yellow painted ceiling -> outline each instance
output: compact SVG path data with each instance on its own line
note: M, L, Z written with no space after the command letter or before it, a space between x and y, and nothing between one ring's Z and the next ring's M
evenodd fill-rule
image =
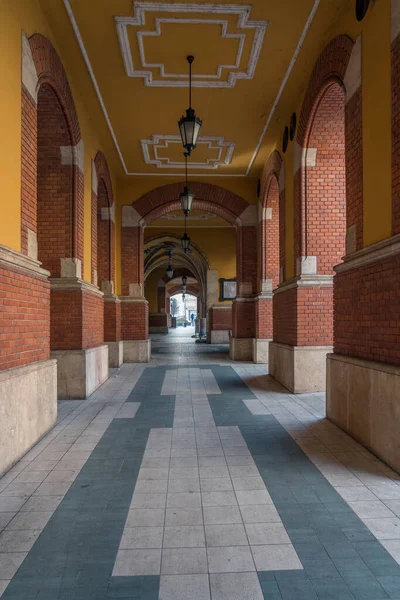
M67 53L70 46L80 44L81 60L85 59L109 129L117 149L122 175L182 177L183 159L177 122L188 106L187 54L195 55L193 70L195 84L192 104L198 116L203 119L202 138L190 161L190 173L195 177L234 176L259 176L263 163L281 135L284 126L305 88L304 81L311 71L316 58L335 28L338 19L350 9L348 0L321 0L291 76L278 103L277 110L272 110L316 0L226 0L221 0L216 4L199 0L195 3L153 2L134 2L127 0L39 0L62 48Z

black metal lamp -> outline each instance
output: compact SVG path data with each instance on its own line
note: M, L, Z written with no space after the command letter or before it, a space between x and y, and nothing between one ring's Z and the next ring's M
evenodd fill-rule
M168 267L166 271L167 277L170 279L172 279L174 273L173 268L171 262L171 258L172 254L170 250L168 253L169 258L169 262Z
M192 203L194 198L194 194L190 191L188 186L187 165L187 161L188 153L186 152L184 153L185 159L185 184L183 193L180 194L180 198L182 209L185 215L188 216L191 209Z
M185 275L183 276L182 277L182 283L185 287L187 283L187 276Z
M202 120L197 117L194 110L191 106L191 95L192 73L192 64L194 60L194 56L186 56L189 64L189 107L186 111L186 116L182 116L178 123L182 140L182 143L189 156L195 147L202 123Z
M187 234L186 229L186 214L185 216L185 229L184 234L181 239L181 244L182 250L184 251L185 255L189 249L190 245L190 238Z

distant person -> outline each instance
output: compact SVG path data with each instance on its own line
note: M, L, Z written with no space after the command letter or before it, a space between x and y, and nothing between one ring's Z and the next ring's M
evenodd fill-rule
M195 317L194 313L191 313L191 317L190 315L191 320L191 324L192 326L194 325L194 321Z

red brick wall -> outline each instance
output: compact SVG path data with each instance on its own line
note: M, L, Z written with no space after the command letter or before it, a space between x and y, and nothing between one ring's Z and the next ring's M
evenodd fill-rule
M0 265L0 370L20 366L41 360L49 359L50 345L49 327L50 317L50 291L48 279L44 277L30 275L21 270L9 268Z
M144 280L144 254L143 229L140 227L123 227L121 237L121 259L122 281L122 295L129 295L129 284L134 283L139 283L143 284Z
M392 61L392 143L392 204L393 213L392 226L394 234L400 233L400 100L400 36L398 36L392 43L392 49L391 53Z
M108 342L121 341L121 303L112 302L104 301L104 340Z
M27 228L36 233L37 229L36 198L37 200L37 164L36 160L37 138L37 117L36 104L24 86L22 86L22 135L21 158L21 249L23 254L27 255L28 251L28 241Z
M400 365L400 324L399 317L400 295L400 256L395 256L384 261L375 263L361 268L338 274L334 277L334 330L335 334L334 351L341 354Z
M273 295L273 341L294 346L297 344L297 290L294 288L286 290Z
M232 306L232 335L236 338L255 338L256 334L255 299L243 302L235 301Z
M43 85L40 89L38 95L38 138L37 161L37 189L38 195L37 212L38 234L38 257L44 268L50 271L52 277L60 277L60 258L73 257L73 165L61 165L61 159L60 146L71 146L71 141L66 120L63 113L62 107L53 89L48 85Z
M99 279L96 280L95 276L95 272L98 268L98 250L97 227L97 193L96 195L92 189L91 196L91 283L96 285L99 283Z
M317 256L317 273L322 274L331 274L334 265L338 264L345 253L346 219L345 160L345 143L344 92L342 87L336 83L331 83L324 89L322 97L318 98L318 105L313 116L307 147L317 149L316 166L305 169L304 178L305 183L304 196L302 204L302 216L304 220L304 235L302 256Z
M237 228L237 278L238 284L243 283L251 283L252 292L253 294L257 293L257 245L258 241L257 232L257 226L242 226Z
M280 234L279 207L279 185L276 177L272 177L271 180L267 196L266 207L272 209L272 219L267 219L265 222L266 250L266 270L263 279L272 279L274 289L279 283L279 272L280 262L279 253Z
M111 221L102 219L102 208L109 208L109 202L105 185L103 180L101 178L98 185L97 208L97 229L98 251L98 284L100 288L103 280L112 281L111 274L110 263L111 233L110 229Z
M149 316L148 303L145 301L141 302L121 302L121 334L123 340L143 340L148 339L148 328Z
M333 289L328 287L314 288L300 287L302 288L292 288L274 295L273 304L274 321L273 326L273 339L277 342L295 346L328 346L333 344Z
M356 226L356 250L363 248L363 151L362 146L363 142L362 129L362 91L360 87L354 94L346 104L345 113L346 153L346 194L347 216L347 227L354 225Z
M85 349L100 345L104 342L104 317L103 298L80 290L56 290L52 289L50 297L51 310L50 327L51 350L62 350Z
M215 309L213 308L209 309L210 330L232 330L232 306L227 306L227 307Z
M160 315L150 314L149 317L149 326L152 327L157 327L166 326L167 324L167 314Z
M260 339L272 339L273 335L273 302L272 298L265 298L259 297L256 301L256 307L255 305L256 315L256 337Z

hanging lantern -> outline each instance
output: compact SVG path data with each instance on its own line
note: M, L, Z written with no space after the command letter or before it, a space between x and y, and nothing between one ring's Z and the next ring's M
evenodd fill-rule
M187 215L188 215L191 209L192 203L194 198L194 194L193 193L189 191L188 187L185 185L184 190L184 192L180 194L181 207L186 216Z
M188 250L190 245L190 239L185 230L185 232L181 239L181 246L184 252L187 253Z
M202 123L202 120L197 117L194 110L191 106L191 96L192 74L192 68L191 66L194 60L194 56L186 56L189 64L189 107L186 111L186 116L182 116L178 123L183 146L186 150L189 156L195 147Z
M171 264L169 264L167 269L166 273L169 279L172 279L174 272Z
M187 276L185 275L183 276L182 277L182 283L185 287L186 286L187 280Z

